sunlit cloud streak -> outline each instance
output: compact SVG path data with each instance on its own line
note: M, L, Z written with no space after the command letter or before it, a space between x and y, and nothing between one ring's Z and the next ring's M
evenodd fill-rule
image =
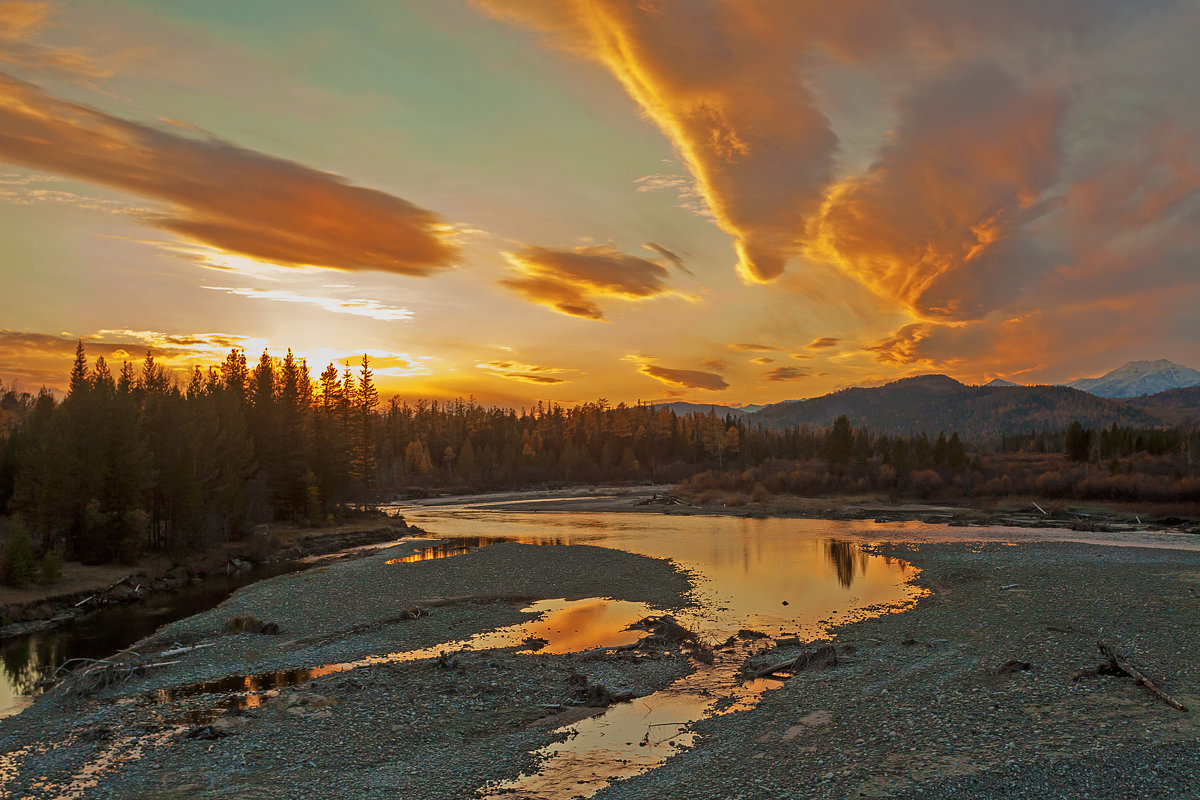
M170 369L185 370L197 363L217 363L233 348L251 349L266 345L263 340L223 333L169 334L154 331L106 330L79 336L0 330L0 377L8 383L18 381L26 391L34 391L43 386L60 389L65 388L68 374L78 341L82 340L90 360L103 355L115 374L124 360L139 365L149 351L157 361Z
M561 369L503 360L496 360L475 365L480 369L497 376L535 384L550 385L566 383L567 379L556 376L566 371Z
M420 277L452 266L457 256L452 228L434 213L385 192L350 185L341 177L215 139L192 138L112 116L93 108L55 98L31 84L0 73L0 160L52 173L67 175L169 203L171 211L147 216L146 222L216 248L283 265L307 265L348 270L376 270Z
M313 305L331 313L350 314L385 321L409 320L414 314L408 309L384 304L376 300L357 298L346 299L306 295L287 290L283 290L211 286L204 286L203 288L238 296L269 301Z
M652 4L614 0L573 0L550 2L480 2L491 14L535 27L568 48L603 63L673 143L690 170L720 226L734 237L739 258L738 271L748 281L769 281L780 275L809 216L818 210L824 187L831 177L836 139L796 63L793 38L772 11L775 3L665 2Z
M6 0L0 3L0 63L55 76L87 83L104 80L112 75L111 70L101 66L82 50L47 45L38 41L39 36L50 26L54 10L53 4L47 0Z
M929 85L909 97L902 112L903 123L884 146L874 167L865 175L842 182L830 190L812 243L813 255L833 260L879 293L902 302L920 317L938 319L975 319L1015 298L1024 282L1014 272L1035 258L1014 242L1022 230L1055 207L1041 200L1058 176L1060 160L1058 138L1066 107L1059 93L1030 91L993 68L979 68L947 81Z
M809 343L808 348L813 349L823 349L835 347L839 344L841 340L837 338L827 337L820 337Z
M610 246L583 246L568 250L534 246L529 246L505 254L514 269L515 276L499 280L502 286L530 301L547 306L563 314L594 320L605 320L605 315L598 301L604 299L643 300L673 292L666 284L669 274L667 268L655 261L623 253Z
M642 246L657 254L665 259L675 267L689 275L695 277L695 275L686 265L684 260L681 256L665 247L654 242L647 242Z

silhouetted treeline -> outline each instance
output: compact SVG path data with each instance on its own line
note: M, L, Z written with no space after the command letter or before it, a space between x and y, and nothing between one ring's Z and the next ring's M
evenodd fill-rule
M367 356L357 368L327 366L314 380L303 358L262 356L253 365L236 349L217 368L195 369L184 383L172 378L149 353L138 368L126 361L115 374L102 357L89 364L82 342L78 347L67 394L60 403L46 390L34 396L0 388L0 509L19 516L39 553L51 550L88 561L133 560L145 549L174 552L201 544L241 538L262 521L320 522L344 505L434 489L470 490L599 481L677 481L701 469L756 463L769 458L799 458L823 448L823 433L764 432L712 414L678 417L668 409L597 402L570 408L541 404L524 411L484 407L471 400L405 402L395 397L382 409Z
M897 499L954 500L1018 495L1068 500L1186 503L1200 503L1200 467L1193 454L1200 446L1200 432L1192 428L1141 431L1116 425L1093 431L1074 421L1065 431L1005 438L1001 452L966 447L956 434L931 441L928 436L874 436L866 429L852 429L846 417L839 417L825 436L825 450L799 459L771 459L739 469L701 472L682 482L679 491L700 502L734 504L766 501L778 495L817 496L882 493Z
M329 365L314 379L303 359L262 355L253 365L236 349L217 368L195 369L184 383L172 377L148 354L139 367L126 362L114 373L101 357L90 364L80 343L63 401L44 390L35 396L0 387L0 508L21 521L38 555L50 552L94 562L135 559L146 549L168 552L244 537L261 522L321 523L343 507L436 489L465 491L615 481L683 482L694 493L717 490L759 500L782 492L807 496L874 491L921 498L1021 493L1130 499L1174 499L1197 488L1191 453L1195 431L1087 430L1077 423L1063 432L1004 442L1019 455L970 449L957 435L877 436L840 416L829 428L770 431L712 413L678 416L667 408L594 402L568 408L553 404L519 410L483 406L471 400L381 403L367 356L354 368Z

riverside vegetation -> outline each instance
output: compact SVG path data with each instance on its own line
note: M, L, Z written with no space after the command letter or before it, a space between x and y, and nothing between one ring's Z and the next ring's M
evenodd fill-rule
M957 434L878 435L839 416L831 426L770 429L713 413L678 416L667 408L640 404L611 406L603 399L569 408L547 403L520 410L482 406L472 400L381 402L366 355L357 369L328 365L314 381L303 358L262 355L252 367L242 350L232 350L219 367L196 368L182 382L147 354L139 369L127 361L114 373L102 356L90 364L80 341L64 399L43 390L36 395L0 385L0 512L0 533L7 533L0 557L0 579L12 584L55 580L61 559L133 563L149 551L177 556L205 546L244 539L263 521L318 526L343 509L390 496L604 482L678 482L689 497L735 505L785 494L812 496L878 493L894 499L970 502L1016 495L1065 500L1191 503L1200 495L1200 469L1192 462L1197 432L1187 427L1138 429L1116 425L1090 431L1077 422L1065 430L1041 430L973 443Z

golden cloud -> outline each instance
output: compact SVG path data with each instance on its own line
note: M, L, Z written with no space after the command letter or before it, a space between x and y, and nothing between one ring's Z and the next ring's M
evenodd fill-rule
M168 334L152 331L106 330L80 337L5 330L0 330L0 376L26 384L25 388L45 386L54 389L65 389L77 342L82 339L90 361L103 355L114 371L122 361L139 362L149 350L158 362L170 369L189 369L194 363L218 363L231 348L258 345L261 341L224 333Z
M727 345L729 349L742 352L772 352L778 349L772 346L755 343L735 343Z
M384 321L398 321L411 319L413 315L411 311L403 307L390 306L373 299L355 298L348 299L300 294L289 290L283 290L211 286L202 287L232 295L269 301L311 305L318 307L328 312L361 316Z
M739 258L738 271L748 281L771 281L781 274L810 216L818 212L824 188L831 176L836 141L827 119L817 106L799 65L796 45L799 26L787 23L786 5L775 3L647 3L612 0L563 0L555 2L480 0L479 4L497 17L536 27L563 46L603 64L670 139L692 173L719 226L734 237Z
M523 249L505 254L517 273L516 277L501 279L500 284L533 302L548 306L561 313L593 320L602 320L606 317L596 301L600 298L615 298L627 300L642 300L671 293L665 283L669 271L658 262L626 254L608 246L585 246L567 250L528 246Z
M837 346L841 340L837 338L827 337L820 337L809 343L808 348L813 349L823 349Z
M717 374L694 370L675 369L663 367L653 364L642 364L638 369L644 374L654 378L668 385L678 386L686 388L718 391L726 389L729 385L724 378Z
M558 384L568 382L564 379L555 376L564 372L563 369L547 367L505 360L495 360L475 365L479 368L498 376L535 384L548 385Z
M172 211L147 218L151 224L223 250L286 266L308 265L348 270L376 270L420 277L451 266L457 255L451 228L434 213L385 192L350 185L339 176L213 139L191 138L115 117L89 107L57 99L30 84L0 73L0 160L90 181L170 203Z
M992 68L980 68L955 79L927 87L908 99L902 124L882 150L874 167L864 176L845 180L831 189L816 227L810 253L833 261L881 295L901 302L922 319L977 319L1014 298L1023 283L1015 269L1035 259L1013 249L1022 228L1050 210L1038 201L1057 177L1060 158L1056 141L1065 111L1063 99L1055 93L1027 90Z
M764 365L772 363L776 360L770 357L758 357L751 359L751 363L759 365Z
M809 376L811 374L797 367L785 366L769 370L766 374L767 380L777 382L785 382L798 380Z
M52 4L46 0L7 0L0 3L0 63L5 63L25 69L43 72L70 79L100 80L111 76L110 71L99 66L85 53L77 49L49 46L35 41L49 26L53 10Z

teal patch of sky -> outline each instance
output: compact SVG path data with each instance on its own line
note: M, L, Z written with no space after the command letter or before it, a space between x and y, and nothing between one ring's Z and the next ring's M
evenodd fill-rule
M336 120L339 125L389 138L399 154L502 174L523 163L547 163L575 179L602 179L618 165L652 163L671 151L652 128L637 120L636 109L628 102L619 114L605 115L561 80L562 62L531 47L530 40L458 3L378 4L335 4L297 0L214 0L204 3L156 0L140 3L155 14L204 27L209 34L255 52L286 67L293 78L351 102L355 118Z

